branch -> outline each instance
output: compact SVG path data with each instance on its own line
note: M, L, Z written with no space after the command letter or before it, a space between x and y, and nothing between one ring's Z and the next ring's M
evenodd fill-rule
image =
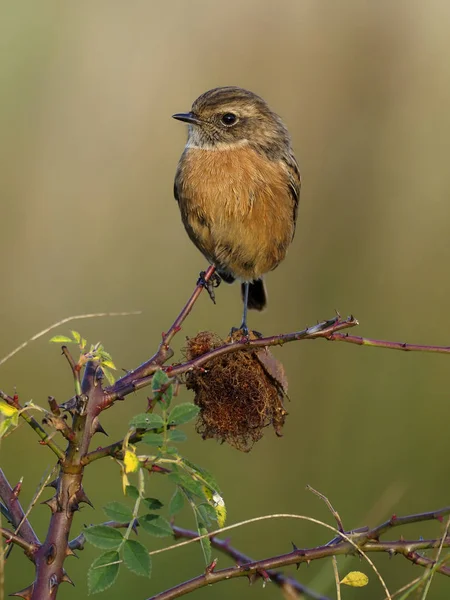
M359 325L358 321L352 315L342 321L339 315L331 319L326 320L300 331L255 339L242 338L240 342L227 343L204 354L194 359L175 366L169 366L162 369L171 377L177 377L189 371L202 366L211 360L229 353L240 351L251 351L255 349L278 345L282 346L286 343L308 339L327 338L337 331ZM115 400L150 385L154 373L162 367L158 364L150 363L152 359L148 362L145 370L146 376L133 379L131 375L136 375L136 370L119 380L111 387L104 390L108 397L105 401L105 405L109 406Z
M25 516L24 512L18 498L17 485L14 490L10 485L3 471L0 468L0 497L8 510L11 518L11 523L16 529L21 523L21 536L23 540L34 547L41 545L39 539Z
M36 334L26 341L21 344L7 355L0 359L0 366L29 344L29 343L38 339L52 330L64 324L75 320L91 318L108 317L124 316L137 315L141 314L141 311L133 311L129 312L123 312L95 313L71 316L63 319L55 323Z
M27 542L24 538L7 529L0 527L0 533L5 539L7 544L13 543L24 549L25 553L32 559L35 552L38 546L32 543Z
M331 600L324 596L305 586L292 577L288 577L277 571L269 570L267 573L272 581L282 588L288 586L306 597L316 600ZM210 540L212 546L220 550L233 559L240 565L253 562L251 558L231 546L229 539L222 540L213 535ZM172 525L175 538L196 539L198 536L198 532L185 529Z
M27 408L22 407L18 400L17 396L12 397L0 390L0 398L6 401L9 405L14 407L16 410L20 411L20 416L37 434L41 439L41 444L49 447L60 460L64 458L64 451L54 442L52 440L43 427L37 422L35 418L28 415Z
M332 333L327 339L330 341L338 341L350 343L362 346L368 346L382 348L405 351L428 352L435 353L450 354L450 347L448 346L425 345L413 344L391 341L374 339L356 336L352 336L348 334Z
M450 536L435 539L407 541L403 540L379 542L377 537L396 526L435 519L441 521L443 516L450 514L450 506L440 510L401 517L395 517L379 526L372 529L366 528L362 531L339 532L334 528L313 518L287 514L269 515L252 519L200 536L185 535L191 539L175 546L151 552L152 555L208 537L213 541L218 533L228 530L247 523L274 518L293 518L307 520L324 526L338 533L337 537L326 544L318 547L302 549L296 548L290 553L257 561L250 561L217 571L207 569L205 573L152 597L148 600L170 600L180 597L197 589L228 579L246 576L263 576L272 569L294 564L298 566L302 563L339 555L359 554L368 560L367 552L385 552L392 556L399 553L412 563L433 570L450 577L450 568L422 555L419 551L450 547ZM221 542L226 547L228 542Z
M208 283L212 278L215 272L215 267L210 266L203 276L202 281L199 280L191 296L167 332L162 334L162 340L157 352L148 360L134 370L128 373L123 377L116 381L114 385L107 389L108 393L115 398L124 396L123 390L127 389L132 382L143 378L153 373L173 355L169 345L174 336L181 330L181 325L190 313L194 305L204 288L204 283Z

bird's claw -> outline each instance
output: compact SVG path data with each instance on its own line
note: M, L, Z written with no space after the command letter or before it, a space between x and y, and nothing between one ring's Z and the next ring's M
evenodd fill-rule
M214 304L216 304L215 297L214 288L216 288L220 285L221 281L220 277L217 273L213 273L210 279L207 282L205 278L206 271L201 271L199 277L197 281L197 285L200 285L204 287Z

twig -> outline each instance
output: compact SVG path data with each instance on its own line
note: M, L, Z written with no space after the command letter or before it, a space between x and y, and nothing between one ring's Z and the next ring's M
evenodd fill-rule
M176 377L206 364L211 360L229 353L240 351L251 351L257 348L280 345L291 342L306 339L326 338L334 332L359 325L358 321L352 316L343 320L338 316L329 320L323 321L313 326L297 332L282 334L250 340L244 337L240 342L227 343L198 357L175 366L169 366L164 369L169 376ZM146 364L145 377L140 377L136 370L117 381L114 385L105 390L107 397L104 405L109 405L115 400L150 385L154 373L161 368L159 364L151 364L149 360Z
M443 547L444 541L447 537L450 524L450 517L448 517L441 543L439 546L437 554L435 560L435 564L436 566L439 562ZM435 571L439 569L435 567L431 569L430 575L428 578L421 600L426 600L435 572Z
M52 330L64 324L75 320L92 318L109 317L125 316L138 315L142 313L142 311L132 311L130 312L110 312L94 313L71 316L63 319L51 325L45 329L39 332L21 344L8 354L1 359L0 360L0 366L24 348L30 343L38 339Z
M353 336L348 334L332 333L327 339L330 341L338 341L350 343L358 345L382 348L405 351L428 352L435 353L450 354L450 346L423 345L417 344L411 344L399 342L367 338L358 336Z
M52 450L59 460L64 459L64 452L50 437L42 426L38 423L34 417L27 414L27 407L22 407L16 396L12 397L0 390L0 397L20 412L20 416L37 434L41 439L41 444L47 446Z
M278 571L268 570L267 572L270 577L271 581L282 587L288 585L303 595L314 600L330 600L330 599L301 584L296 579L284 575ZM210 538L212 546L220 550L235 560L240 565L254 562L251 558L231 546L229 540L222 540L215 536ZM180 538L193 539L198 537L198 532L185 529L172 525L172 528L174 532L175 538Z
M5 539L7 543L13 543L25 550L26 554L31 558L32 558L35 551L36 551L37 547L36 545L27 541L22 537L7 529L0 526L0 535Z
M312 492L325 502L332 515L336 519L337 527L340 532L344 532L344 529L342 521L337 511L333 507L331 503L327 497L309 485L307 485L306 488L307 490Z
M21 531L22 537L25 541L34 546L38 546L40 544L39 539L32 528L27 518L24 518L24 512L18 498L13 489L10 485L3 471L0 468L0 497L8 510L12 520L12 524L16 529L21 523Z
M303 520L320 525L339 534L342 539L341 544L333 546L328 545L309 549L297 549L287 554L212 572L207 572L190 580L154 596L150 600L172 600L202 587L228 579L251 575L287 565L305 562L339 554L350 554L356 550L371 567L377 576L389 600L391 596L383 579L372 561L364 551L364 548L357 543L358 539L354 536L350 537L328 524L308 516L285 513L266 515L250 519L237 523L171 546L148 553L152 555L171 550L214 535L251 523L272 519L285 518Z
M341 587L337 562L336 556L332 556L332 563L336 586L336 594L337 600L341 600Z
M173 355L172 351L170 350L169 345L174 336L181 330L181 325L190 313L194 305L204 288L203 282L198 282L191 296L167 332L162 334L162 340L157 352L147 361L115 382L115 384L106 390L111 396L120 397L124 395L123 391L129 388L130 384L136 380L142 379L153 373ZM203 276L203 281L207 283L213 276L215 272L215 267L210 266Z

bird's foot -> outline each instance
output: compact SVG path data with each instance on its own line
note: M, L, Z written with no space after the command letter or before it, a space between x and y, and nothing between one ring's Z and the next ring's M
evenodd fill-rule
M197 285L202 285L207 292L214 304L216 304L215 297L214 288L216 288L220 285L221 281L220 276L215 272L207 282L205 278L206 271L201 271L199 277L197 281Z

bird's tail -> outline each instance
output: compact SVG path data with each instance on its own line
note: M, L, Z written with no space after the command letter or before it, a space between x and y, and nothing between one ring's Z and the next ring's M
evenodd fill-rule
M260 311L266 307L267 303L267 294L263 280L261 278L249 283L248 308ZM241 291L244 299L244 284L241 285Z

